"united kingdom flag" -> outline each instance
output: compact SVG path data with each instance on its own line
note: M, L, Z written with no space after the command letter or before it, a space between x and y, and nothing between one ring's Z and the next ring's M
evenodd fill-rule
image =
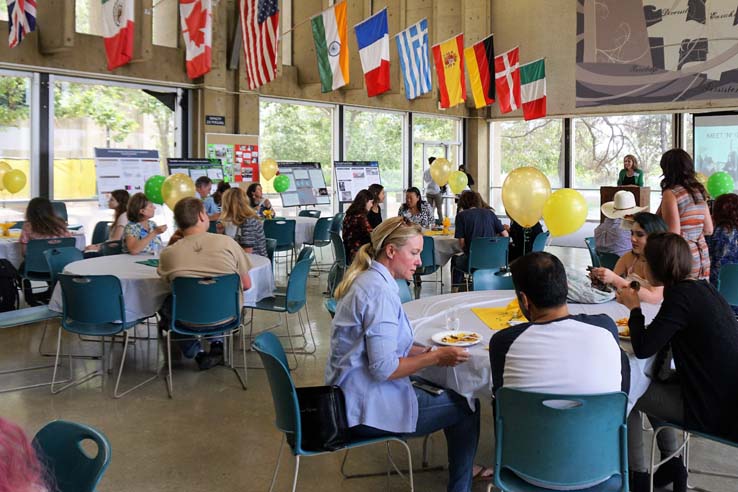
M9 47L13 48L20 44L20 43L27 34L35 30L36 24L36 0L7 0L8 15L9 21Z

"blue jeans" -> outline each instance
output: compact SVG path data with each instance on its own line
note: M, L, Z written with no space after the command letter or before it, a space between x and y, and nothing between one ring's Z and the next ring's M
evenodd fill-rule
M477 448L480 429L480 421L479 402L475 401L476 411L472 412L466 399L452 391L447 390L441 395L433 395L414 387L418 403L418 418L415 432L402 437L422 437L442 429L446 437L449 469L449 475L448 492L471 492L473 466ZM351 436L366 438L377 437L394 434L386 431L363 425L350 428Z

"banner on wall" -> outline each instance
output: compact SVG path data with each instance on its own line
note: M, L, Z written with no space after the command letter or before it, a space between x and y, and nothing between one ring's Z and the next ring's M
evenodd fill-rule
M591 107L607 105L710 100L738 97L738 31L735 0L713 0L709 2L688 0L577 0L576 93L576 107Z
M106 208L109 197L111 192L118 189L124 189L131 195L138 192L143 192L145 183L149 177L161 174L161 168L158 150L94 148L97 181L98 201L101 208Z
M206 133L205 137L206 147L206 158L211 159L218 159L222 162L223 179L228 182L259 182L259 155L258 136L254 135L225 134L215 133Z

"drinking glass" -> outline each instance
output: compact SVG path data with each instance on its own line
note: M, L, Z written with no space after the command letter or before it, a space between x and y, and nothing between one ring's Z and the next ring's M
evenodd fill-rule
M446 329L450 331L458 331L460 323L459 318L458 307L452 307L446 310Z

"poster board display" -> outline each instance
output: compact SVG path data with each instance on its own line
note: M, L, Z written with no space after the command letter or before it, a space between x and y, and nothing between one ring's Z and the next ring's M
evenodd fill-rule
M335 178L334 182L340 203L349 203L353 201L357 193L362 189L366 189L372 184L381 184L380 179L379 165L377 161L334 161Z
M290 180L290 186L285 192L281 193L283 207L330 204L330 196L328 192L320 162L290 162L278 161L278 166L279 174L287 176Z
M229 182L259 182L259 155L258 136L254 135L224 134L216 133L205 133L206 157L210 159L221 159L224 179Z
M220 159L185 159L169 158L167 161L169 175L181 173L189 176L195 182L200 176L207 176L216 184L224 180L224 176L223 167Z
M101 208L107 207L107 203L111 192L117 189L126 189L131 195L138 192L143 192L145 183L148 178L162 173L159 157L158 150L94 148L97 181L98 201Z

